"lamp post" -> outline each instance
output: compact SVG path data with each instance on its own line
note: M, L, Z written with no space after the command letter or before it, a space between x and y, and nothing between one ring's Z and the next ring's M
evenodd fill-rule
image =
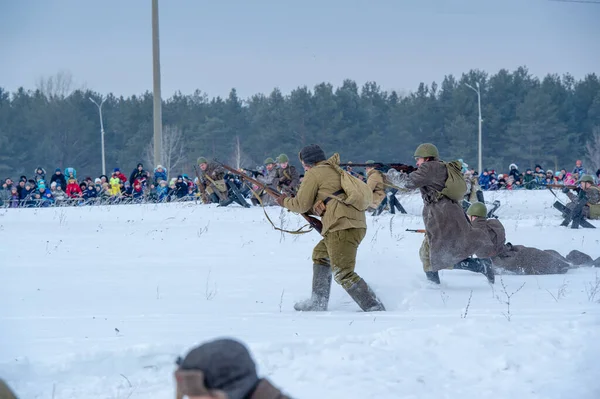
M105 151L104 136L104 132L102 114L102 106L104 102L107 99L103 99L99 105L95 100L90 97L89 100L95 104L98 108L99 112L100 123L101 129L101 141L102 163L102 174L106 176L105 161Z
M476 82L477 89L465 82L466 86L467 86L477 93L478 99L478 173L481 174L483 169L482 168L482 125L481 104L480 87L479 82Z
M161 90L160 67L159 24L158 0L152 0L152 28L153 70L153 120L154 142L154 164L157 165L162 164L162 117Z

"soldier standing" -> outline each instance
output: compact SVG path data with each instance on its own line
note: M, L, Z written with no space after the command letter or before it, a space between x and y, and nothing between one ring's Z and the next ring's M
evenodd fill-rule
M571 229L578 229L580 225L584 222L584 218L591 219L600 219L600 188L594 186L594 178L589 175L585 175L579 179L580 187L576 196L567 186L563 190L572 202L566 205L569 211L561 225L566 227L572 222ZM592 224L586 223L585 227L595 228Z
M427 279L439 285L439 270L446 269L452 269L467 270L483 274L487 277L489 283L493 284L495 280L492 265L492 261L488 258L471 258L475 248L479 248L482 244L478 241L485 239L471 234L472 227L461 205L457 202L456 198L464 196L465 190L465 183L460 171L462 165L457 167L457 176L449 180L449 167L439 159L439 153L436 145L425 143L418 146L414 154L418 168L407 176L406 188L420 190L424 204L423 211L423 216L426 232L419 253ZM451 194L455 191L461 192Z
M339 155L335 154L327 160L322 149L317 145L308 145L301 150L299 156L305 171L303 182L294 198L288 198L285 194L277 199L278 204L296 213L306 213L312 210L316 215L322 215L322 240L317 244L312 253L313 265L312 293L311 298L295 304L294 308L299 311L326 311L328 305L333 275L336 282L342 286L363 311L385 311L384 306L363 279L354 271L358 246L365 237L367 228L365 212L336 200L328 200L333 196L346 196L341 187L341 176L333 165L339 165ZM317 211L315 206L321 203L326 206L326 211Z
M298 189L299 183L299 175L295 167L289 164L289 159L287 155L282 153L278 156L276 160L279 165L276 176L279 191L289 196L295 195Z

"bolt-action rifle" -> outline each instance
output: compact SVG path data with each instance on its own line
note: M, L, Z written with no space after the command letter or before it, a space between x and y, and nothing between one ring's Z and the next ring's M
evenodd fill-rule
M424 229L406 229L406 231L417 233L426 233L426 230Z
M282 194L270 188L265 184L246 175L240 172L235 169L216 161L218 163L225 169L231 173L236 175L243 179L248 181L263 189L264 191L275 199L280 198ZM300 214L309 224L313 229L320 233L322 232L322 224L320 220L307 214L307 213Z
M580 189L579 188L578 186L570 185L569 185L549 184L546 184L545 187L552 188L558 188L562 189L566 188L574 190Z
M417 168L411 165L404 164L400 163L376 163L370 164L348 163L344 163L339 165L341 167L370 167L381 168L394 169L399 172L403 172L409 174L417 169Z

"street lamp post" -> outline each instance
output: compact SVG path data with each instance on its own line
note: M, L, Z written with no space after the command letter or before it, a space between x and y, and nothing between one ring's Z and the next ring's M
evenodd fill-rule
M104 133L103 123L102 112L102 106L104 102L107 99L103 99L99 105L95 100L90 97L90 101L94 103L98 108L99 112L100 123L101 129L101 141L102 163L102 174L106 176L105 159L105 154Z
M467 86L477 93L478 99L478 173L481 174L483 169L482 168L482 125L481 104L480 87L479 82L476 82L477 89L465 82L466 86Z

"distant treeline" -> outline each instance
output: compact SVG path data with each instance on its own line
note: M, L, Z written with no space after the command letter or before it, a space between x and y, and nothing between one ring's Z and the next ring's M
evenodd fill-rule
M240 99L233 88L227 98L210 98L199 90L191 95L176 94L163 102L164 146L168 156L163 163L170 168L169 173L191 172L197 156L214 157L235 164L251 167L270 157L286 152L296 164L298 150L306 144L319 143L328 153L339 152L345 161L413 162L412 153L420 142L433 142L439 147L443 158L461 158L472 167L477 165L477 93L467 85L480 85L482 101L484 166L507 172L509 163L517 163L522 170L540 163L544 168L572 167L577 158L593 158L595 154L586 154L586 144L600 140L600 81L594 73L577 80L571 76L548 75L542 79L532 76L524 66L514 71L502 70L493 75L474 69L459 77L445 76L441 83L420 84L415 91L405 96L384 90L372 81L360 87L352 80L345 80L339 88L322 82L312 88L300 87L285 96L276 88L269 95L257 94L245 100ZM149 152L153 134L152 92L125 98L72 88L69 77L57 76L43 80L36 91L18 90L12 94L0 88L0 177L32 174L36 167L42 166L49 172L56 168L75 167L79 176L98 175L101 170L100 125L97 107L89 100L107 98L102 108L104 120L107 172L117 167L129 172L141 161L151 170Z

